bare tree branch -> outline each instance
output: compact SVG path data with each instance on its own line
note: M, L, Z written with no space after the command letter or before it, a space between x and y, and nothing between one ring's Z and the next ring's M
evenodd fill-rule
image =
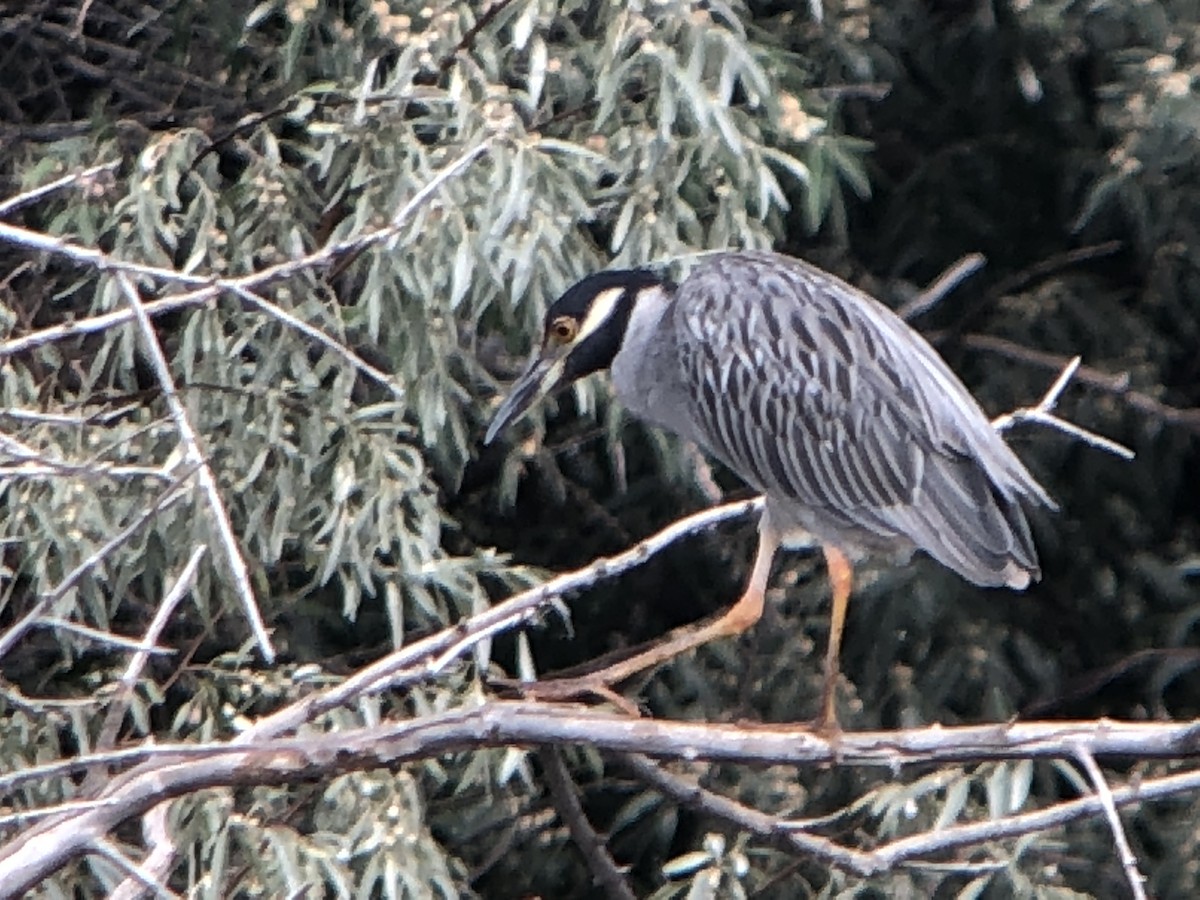
M187 463L195 469L201 490L205 496L215 535L224 555L227 568L233 579L242 610L261 653L268 664L275 660L275 651L268 634L250 580L249 572L217 483L189 414L179 397L168 361L137 289L127 273L118 270L116 279L134 316L142 341L143 349L150 361L179 436Z
M145 748L153 760L114 778L105 796L18 835L0 847L0 898L16 897L71 860L83 854L122 823L167 800L206 788L242 785L275 785L379 767L393 768L411 760L483 747L576 744L683 761L710 760L759 764L822 765L864 765L899 773L905 765L1004 759L1077 757L1082 747L1092 756L1200 757L1200 723L1047 722L841 734L834 741L794 726L749 726L633 719L570 705L499 701L413 720L333 733L195 746L186 755L177 748ZM828 862L868 875L952 850L1056 827L1079 818L1104 812L1101 797L1089 796L1025 814L967 824L897 840L862 857L844 853L845 848L826 848ZM1190 771L1111 790L1115 808L1200 789L1200 771ZM806 851L817 852L820 842L805 842Z
M474 23L464 34L455 47L440 60L438 64L439 72L444 75L454 64L459 55L470 48L480 32L489 25L496 16L511 4L512 0L496 0L481 13L479 17Z
M739 828L792 850L809 855L850 871L861 871L870 867L869 854L839 845L830 839L815 835L810 835L799 829L788 827L787 823L772 815L756 810L704 788L693 779L671 774L659 763L642 754L625 753L618 755L641 780L651 785L687 808L724 820Z
M1139 650L1102 667L1081 673L1066 681L1055 694L1035 699L1020 710L1019 718L1026 720L1039 718L1068 703L1075 702L1092 696L1105 687L1139 667L1155 663L1171 663L1181 667L1195 668L1200 665L1200 648L1178 647L1161 647Z
M1119 858L1130 886L1131 892L1135 900L1146 900L1144 885L1144 877L1139 870L1136 857L1132 850L1122 825L1112 792L1103 774L1090 750L1082 746L1076 749L1076 756L1084 768L1094 787L1113 835Z
M1055 273L1080 263L1113 255L1120 251L1125 245L1121 240L1110 240L1098 244L1075 248L1051 255L1022 270L1009 274L988 292L991 297L998 298L1015 292Z
M139 649L133 656L118 683L116 692L109 702L100 731L94 746L96 750L103 751L115 746L121 723L129 707L132 696L141 673L149 659L149 653ZM202 545L195 548L190 558L161 602L142 639L142 645L154 646L177 605L192 589L200 562L207 551L206 547ZM89 793L97 786L90 776L85 785L85 793ZM99 771L93 770L92 776Z
M1170 406L1145 393L1131 388L1128 373L1113 375L1082 365L1075 376L1079 382L1119 397L1133 409L1153 419L1200 433L1200 408L1178 408ZM1065 356L1032 349L992 335L968 334L960 339L965 347L991 352L1021 362L1052 370L1062 370L1072 361Z
M38 624L60 631L69 632L96 642L109 645L115 648L140 653L162 655L170 655L175 653L174 649L160 646L121 636L112 632L88 626L55 616L42 615Z
M103 800L73 800L37 808L0 815L0 828L34 822L55 816L74 815L90 810L111 806L111 802ZM145 751L136 751L119 757L124 760L145 758ZM88 767L84 766L72 766L76 769Z
M569 774L559 748L548 747L539 753L548 787L561 820L565 823L572 838L582 854L596 882L601 885L611 900L635 900L635 896L602 840L591 826L576 794L576 787Z
M94 842L93 847L95 851L127 873L129 878L140 884L142 888L150 889L155 895L172 900L179 900L179 896L168 888L151 872L142 865L132 860L110 839L104 838Z
M169 801L157 805L143 817L143 837L150 851L141 865L141 871L161 882L166 880L177 853L168 825ZM133 900L144 895L145 887L140 878L130 876L109 895L109 900Z
M282 322L287 326L303 334L391 392L395 397L402 398L406 395L405 389L398 384L392 376L365 361L342 342L329 337L325 333L279 306L243 287L232 287L233 292L249 304Z
M1002 432L1021 422L1031 422L1053 428L1068 434L1092 446L1127 460L1131 460L1136 456L1132 450L1116 442L1074 424L1057 416L1053 412L1062 393L1080 366L1081 358L1076 357L1068 361L1062 372L1037 405L1033 407L1023 407L993 419L992 424L997 431Z
M115 170L119 165L119 161L112 161L67 175L41 186L11 197L0 203L0 217L6 216L22 208L38 201L63 188L78 185L90 190L104 187L106 182L111 182Z
M946 270L926 288L910 300L899 307L896 312L903 319L907 321L920 316L938 303L961 283L983 267L986 263L986 257L980 253L971 253L963 257Z

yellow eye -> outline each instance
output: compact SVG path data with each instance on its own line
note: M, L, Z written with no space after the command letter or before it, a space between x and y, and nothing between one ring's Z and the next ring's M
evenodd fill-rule
M552 321L549 328L549 333L551 338L558 343L563 344L569 343L574 340L577 334L578 324L575 319L568 316L560 316Z

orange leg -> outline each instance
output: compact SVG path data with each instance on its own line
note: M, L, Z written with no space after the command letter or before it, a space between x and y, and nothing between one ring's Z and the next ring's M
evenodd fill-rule
M779 544L779 536L763 522L753 570L744 593L732 607L716 618L675 629L662 639L605 668L579 677L551 679L534 685L524 685L527 695L548 699L564 699L590 693L613 698L610 686L686 652L716 639L739 635L757 622L762 615L767 585L772 563Z
M852 584L852 567L845 555L834 547L824 545L823 549L832 590L832 607L830 633L824 667L824 682L822 696L822 714L818 726L823 730L836 732L839 728L836 711L836 692L839 675L839 659L841 642Z

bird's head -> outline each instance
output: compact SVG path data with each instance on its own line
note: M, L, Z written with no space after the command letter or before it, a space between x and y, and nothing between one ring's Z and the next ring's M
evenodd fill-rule
M521 417L538 399L587 375L610 366L621 347L631 315L638 300L658 291L664 284L663 278L647 270L617 270L594 274L573 285L549 307L544 319L542 340L527 367L496 412L487 430L484 443L491 443L500 431Z

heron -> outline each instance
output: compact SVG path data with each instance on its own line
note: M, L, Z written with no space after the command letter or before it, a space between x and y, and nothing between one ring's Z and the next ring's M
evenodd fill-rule
M704 257L678 285L652 269L610 270L592 274L567 289L546 311L541 343L489 423L484 443L490 443L544 395L607 368L616 398L634 415L700 446L765 497L755 557L745 589L736 603L711 621L679 629L666 639L592 676L589 685L607 686L715 639L741 634L761 618L773 561L781 547L814 539L822 546L833 598L819 722L835 730L838 659L853 579L852 561L871 554L903 560L920 550L975 585L1023 590L1041 574L1027 515L1032 507L1056 508L1051 498L995 430L973 396L929 343L885 305L830 273L797 259L769 252L720 252Z

